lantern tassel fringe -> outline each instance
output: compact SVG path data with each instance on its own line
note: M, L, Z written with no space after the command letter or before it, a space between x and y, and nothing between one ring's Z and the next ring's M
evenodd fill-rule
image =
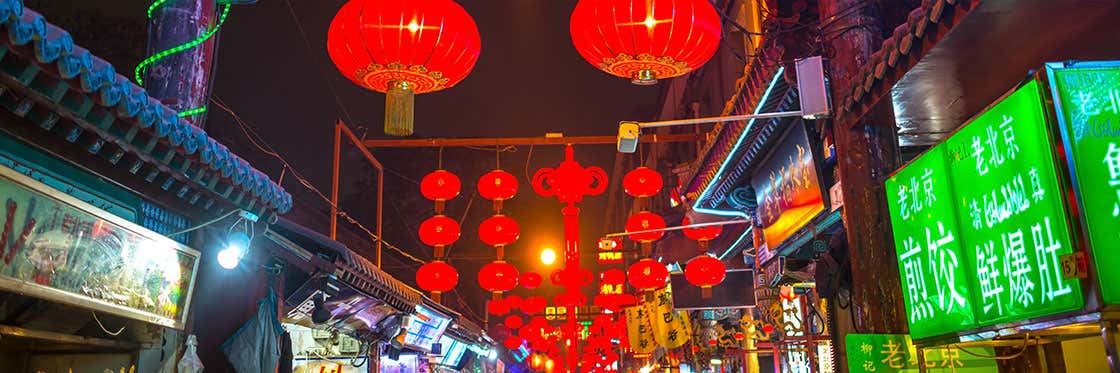
M413 134L414 130L414 92L411 90L410 83L402 81L393 81L388 84L388 89L386 93L385 118L385 125L384 130L387 135L398 136L408 136Z

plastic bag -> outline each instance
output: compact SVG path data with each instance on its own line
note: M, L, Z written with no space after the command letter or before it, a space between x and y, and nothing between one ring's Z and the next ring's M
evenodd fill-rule
M280 356L280 336L284 331L279 321L277 313L277 302L275 294L270 289L268 296L258 301L258 310L255 316L240 328L235 334L222 344L221 348L229 361L238 373L248 373L277 372Z
M203 371L204 367L200 359L197 354L197 338L194 334L188 336L186 344L186 349L183 356L177 364L177 371L180 373L200 373Z

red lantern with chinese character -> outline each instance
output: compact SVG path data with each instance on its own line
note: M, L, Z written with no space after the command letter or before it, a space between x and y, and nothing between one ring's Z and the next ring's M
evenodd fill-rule
M644 211L632 215L627 221L625 225L626 232L641 232L666 228L666 223L662 217L654 213L648 211ZM640 243L641 253L642 256L649 256L651 248L651 242L661 239L665 233L664 231L652 231L654 232L635 233L627 236L632 240Z
M520 231L518 223L513 219L501 214L490 217L483 221L479 227L479 236L482 241L488 245L495 247L497 252L497 259L503 259L505 246L514 243L519 237Z
M471 16L453 0L402 1L394 0L351 0L342 6L332 21L328 31L327 42L328 53L336 67L349 79L364 88L386 93L385 133L391 135L407 136L413 134L413 94L438 91L453 86L465 78L473 68L479 56L481 43L477 27Z
M639 167L625 174L623 181L623 189L629 195L637 198L650 197L656 195L663 188L663 180L661 175L656 171L647 167Z
M722 232L722 226L718 225L712 225L714 226L709 226L690 228L684 228L683 231L686 237L687 237L698 242L701 251L706 252L708 249L708 242L719 236ZM692 224L691 220L686 216L682 221L682 225L687 226Z
M416 277L417 285L423 290L431 292L433 300L438 302L440 293L449 291L454 288L457 284L459 277L458 273L455 268L444 262L440 261L434 261L422 265L416 273Z
M684 273L687 281L693 285L701 287L702 298L707 300L711 295L711 287L720 284L724 279L726 275L726 266L718 259L708 255L700 255L687 263Z
M435 202L435 209L437 213L442 212L446 201L455 197L460 193L461 187L461 183L458 177L454 174L445 170L437 170L423 177L421 184L421 192L424 197Z
M457 241L461 233L459 225L455 220L443 215L436 215L422 222L419 228L419 236L422 242L428 245L436 248L435 258L442 258L444 247L452 244Z
M478 189L480 194L485 198L494 202L494 207L495 211L501 211L502 201L510 199L514 197L518 191L519 187L519 183L515 176L503 170L493 170L482 176L478 182Z
M629 266L628 272L628 276L630 284L639 289L644 290L656 289L664 286L667 281L669 274L668 270L665 265L655 260L649 259L643 259Z
M576 6L571 18L570 31L577 50L592 65L612 75L630 79L635 84L647 85L656 83L657 79L669 78L685 74L704 64L717 50L721 34L721 21L715 9L707 0L581 0Z
M499 299L501 292L513 290L517 286L519 273L516 268L512 265L503 261L494 261L482 267L479 272L478 281L482 288L492 292L495 300Z
M625 283L626 279L626 273L619 269L609 269L604 271L599 274L600 281L605 284L617 285Z
M526 272L521 274L520 281L521 286L527 289L534 289L538 287L542 284L543 280L542 276L540 274L533 272Z

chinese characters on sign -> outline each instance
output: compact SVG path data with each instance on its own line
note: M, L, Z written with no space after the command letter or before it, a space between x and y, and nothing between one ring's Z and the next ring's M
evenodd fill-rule
M1080 202L1080 214L1087 232L1088 242L1097 268L1117 268L1120 264L1116 242L1120 241L1120 230L1116 229L1120 221L1120 63L1081 63L1067 68L1064 64L1049 64L1048 70L1067 155L1077 196ZM1102 297L1106 304L1120 304L1120 271L1097 271Z
M915 373L920 371L920 366L924 366L926 372L938 373L947 372L998 372L995 360L986 359L963 353L958 348L946 347L924 349L924 363L919 361L916 349L908 335L870 334L848 334L846 338L848 363L852 369L864 372ZM973 347L969 351L986 356L993 356L993 349L989 347Z
M1073 251L1068 223L1038 81L1030 81L902 169L886 182L886 186L911 332L915 339L1074 310L1084 305L1078 280L1063 279L1058 258Z
M760 166L751 182L757 192L756 197L758 204L758 217L761 222L766 245L769 250L774 250L795 232L825 210L824 202L813 154L811 150L805 128L801 125L795 125L789 129L768 160Z

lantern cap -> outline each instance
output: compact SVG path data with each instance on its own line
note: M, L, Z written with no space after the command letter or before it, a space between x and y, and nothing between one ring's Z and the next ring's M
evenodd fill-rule
M642 86L647 86L656 85L657 81L657 75L654 71L647 69L642 69L635 72L631 80L631 84Z

